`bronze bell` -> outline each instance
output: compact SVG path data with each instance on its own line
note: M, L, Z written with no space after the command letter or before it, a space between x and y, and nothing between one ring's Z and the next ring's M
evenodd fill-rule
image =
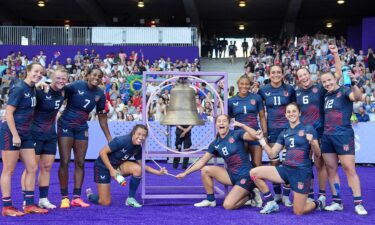
M200 119L200 117L198 114L197 107L195 101L195 93L194 89L187 84L182 82L178 82L172 90L170 95L171 97L169 107L168 105L166 116L161 120L160 124L165 125L203 125L204 121Z

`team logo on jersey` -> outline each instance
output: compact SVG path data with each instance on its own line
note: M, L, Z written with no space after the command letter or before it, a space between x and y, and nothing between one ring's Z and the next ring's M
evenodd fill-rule
M232 143L230 144L234 143L234 138L232 137L229 138L229 143Z
M46 96L46 100L51 100L52 96Z
M80 95L84 95L84 91L82 91L78 90L78 94Z
M216 150L217 149L219 148L219 145L216 145L214 146Z
M98 102L100 100L100 96L98 95L96 95L95 98L95 102Z
M340 98L342 95L341 91L340 93L339 91L336 96L338 98Z
M27 98L31 97L30 96L30 93L24 93L24 97Z
M286 97L290 96L289 95L288 91L284 91L284 96Z
M125 154L126 153L126 149L121 149L120 151Z
M249 102L253 105L257 104L255 103L257 102L253 99Z
M235 102L237 103L233 103L234 106L238 106L239 102Z
M265 94L266 96L270 96L271 94L271 92L266 92Z
M349 151L349 146L350 145L346 144L344 145L343 146L343 150L345 151Z
M64 133L67 133L69 131L66 129L62 129Z
M304 134L304 130L299 130L298 135L302 137L303 135L304 137L305 132Z
M244 178L240 180L240 182L242 185L246 184L247 180Z
M304 189L304 183L302 182L298 182L297 184L297 188L300 190Z
M317 93L318 92L318 88L316 87L315 86L312 90L313 93Z
M296 96L300 96L301 94L301 92L297 92L296 95Z

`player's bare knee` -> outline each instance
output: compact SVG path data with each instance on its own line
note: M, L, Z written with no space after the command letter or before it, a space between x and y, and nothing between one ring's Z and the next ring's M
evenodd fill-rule
M37 171L38 167L36 163L31 163L31 164L26 166L26 173L31 174L35 174Z
M104 199L106 200L101 200L100 203L100 205L105 206L110 206L111 202L111 199Z
M223 206L224 209L229 210L233 210L234 208L234 204L233 204L228 201L224 201Z
M304 214L304 210L301 208L294 207L293 210L294 214L298 216L300 216Z
M53 164L52 162L45 162L47 163L43 163L41 167L41 170L45 172L50 172L51 169Z
M141 166L140 167L137 163L137 165L134 165L132 169L132 175L137 176L141 176L142 175L142 171Z
M204 166L201 170L201 174L204 175L209 175L210 173L210 166Z

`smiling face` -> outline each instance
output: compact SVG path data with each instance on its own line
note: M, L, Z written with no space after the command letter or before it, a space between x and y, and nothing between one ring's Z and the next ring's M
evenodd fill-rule
M298 80L300 83L302 87L302 88L306 89L310 87L311 86L313 82L311 78L311 75L308 70L307 70L303 68L297 71L297 76Z
M271 81L271 84L274 85L280 85L282 81L283 77L283 73L281 67L277 66L273 66L270 68L270 72L269 77Z
M251 85L250 82L250 80L244 77L243 77L239 79L237 83L239 92L240 97L241 96L245 96L249 93Z
M97 69L94 69L90 71L92 72L88 74L87 79L88 83L93 86L96 87L101 84L103 76L103 74L101 70Z
M32 85L32 86L39 82L42 78L43 77L44 69L40 64L32 64L28 67L27 72L27 76L25 80L25 82Z
M288 120L290 124L294 124L299 123L300 112L298 107L294 104L290 104L286 107L286 111L285 115Z
M65 84L67 83L68 77L67 73L63 71L57 70L52 74L51 79L52 80L51 87L56 90L60 90L64 88Z
M230 124L230 120L228 116L226 115L219 115L216 120L216 128L220 136L223 137L228 133Z
M328 92L332 92L339 88L339 87L335 78L332 73L326 73L321 76L321 82L323 86L326 90Z
M138 127L135 131L133 135L132 136L132 144L135 145L141 145L145 140L147 136L147 130L142 128L143 127Z

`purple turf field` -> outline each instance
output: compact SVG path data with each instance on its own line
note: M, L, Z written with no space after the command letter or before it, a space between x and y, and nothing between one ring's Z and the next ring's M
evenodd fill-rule
M45 215L27 215L18 218L0 217L0 225L11 224L41 225L48 224L135 224L139 225L143 224L147 225L168 224L178 225L183 224L199 225L207 224L211 225L218 224L222 225L263 224L287 224L291 225L296 224L336 224L343 225L366 224L375 224L375 181L374 177L375 171L375 167L357 167L362 184L364 204L370 215L363 217L357 216L354 212L352 197L349 190L341 169L340 170L340 176L342 184L342 194L344 205L344 211L331 213L316 211L308 215L298 217L293 214L290 208L281 207L279 212L269 215L263 215L259 214L259 209L249 207L245 207L234 211L227 211L222 208L222 199L218 200L218 206L214 208L195 208L192 204L202 199L178 199L146 200L143 208L138 209L127 207L123 204L128 193L128 187L122 187L113 181L112 186L112 205L108 207L93 205L88 208L82 208L58 209L51 211ZM148 176L147 181L152 185L201 185L199 172L196 172L182 181L177 180L170 176L158 177L151 175ZM20 208L22 203L22 196L19 181L23 166L19 163L14 175L12 191L12 198L14 206ZM57 176L58 161L52 169L51 184L49 194L49 198L52 203L59 205L60 200L59 187ZM93 163L90 162L85 164L86 170L86 175L83 190L91 186L95 192L97 187L93 181ZM182 170L173 170L169 164L162 164L167 166L171 174L176 174ZM73 189L72 179L70 180L69 186L70 195ZM140 200L140 193L141 187L138 191L137 199ZM73 165L71 164L70 170L72 178ZM151 162L149 166L155 166ZM36 198L39 194L37 190L36 194Z

